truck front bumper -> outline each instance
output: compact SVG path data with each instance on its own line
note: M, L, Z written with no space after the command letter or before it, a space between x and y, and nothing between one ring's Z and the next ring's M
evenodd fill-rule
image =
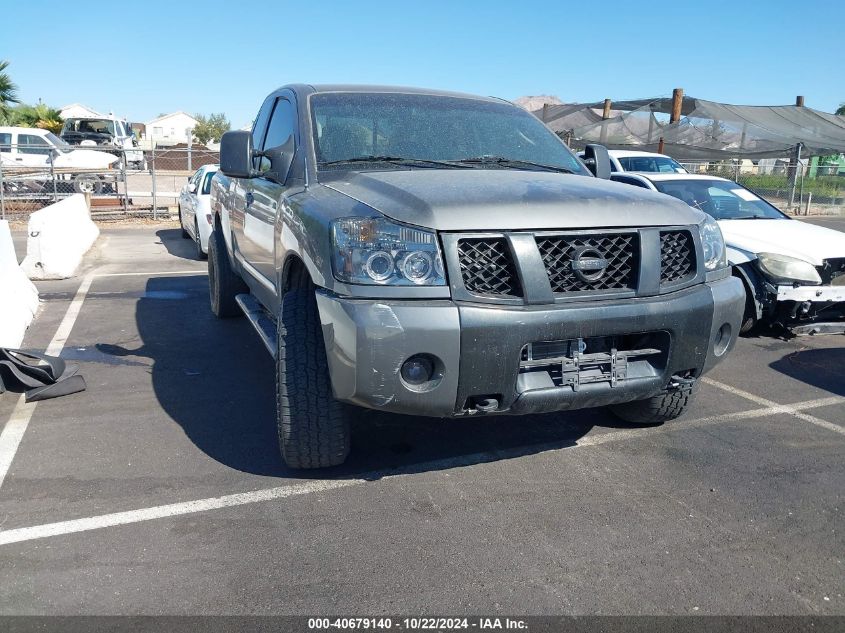
M435 301L348 299L319 290L317 296L334 394L339 400L374 409L414 415L453 417L478 413L475 404L493 396L497 406L488 413L524 414L599 406L647 398L665 391L675 375L699 377L725 357L735 344L745 303L745 292L739 279L730 277L661 296L610 301L589 301L537 306L512 306ZM639 335L644 332L665 343L653 364L645 364L622 380L589 382L576 386L555 386L546 381L525 382L521 375L527 344ZM403 362L421 353L437 360L436 378L421 388L405 383L400 372Z

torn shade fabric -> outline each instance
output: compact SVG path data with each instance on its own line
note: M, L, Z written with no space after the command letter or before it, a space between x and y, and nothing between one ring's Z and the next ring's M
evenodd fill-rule
M845 153L845 118L803 106L752 106L724 104L691 97L683 97L680 121L669 124L672 98L647 99L612 102L612 118L601 120L602 103L554 105L546 108L546 123L557 133L571 138L573 146L580 147L587 143L602 143L613 149L636 149L656 152L661 138L664 144L664 152L680 160L703 159L720 159L730 157L760 158L788 156L801 143L803 156ZM533 113L541 118L544 111L538 110Z
M26 390L26 402L34 402L80 392L86 389L84 378L77 374L79 368L77 364L68 364L61 358L6 348L0 348L0 394L10 387L17 386Z

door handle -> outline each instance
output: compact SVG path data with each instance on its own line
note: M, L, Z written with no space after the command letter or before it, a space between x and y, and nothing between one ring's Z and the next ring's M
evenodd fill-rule
M253 204L254 200L254 196L252 192L247 192L245 198L246 202L246 206L247 208L251 206Z

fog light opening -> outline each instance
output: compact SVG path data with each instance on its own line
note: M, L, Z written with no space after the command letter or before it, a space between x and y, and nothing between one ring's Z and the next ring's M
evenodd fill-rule
M407 388L413 391L426 391L437 385L442 374L441 364L437 358L427 354L416 354L404 361L400 368L400 377Z
M430 381L433 375L434 366L432 362L424 356L419 355L410 358L404 362L401 368L401 373L403 380L412 385L417 386L426 382Z
M714 354L717 356L722 356L727 350L730 344L732 336L732 329L729 323L724 323L717 332L714 338L713 346Z

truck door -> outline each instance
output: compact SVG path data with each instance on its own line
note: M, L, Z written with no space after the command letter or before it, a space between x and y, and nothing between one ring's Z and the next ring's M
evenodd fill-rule
M233 239L232 250L236 258L250 265L245 248L246 240L244 233L246 203L253 200L253 179L247 179L233 178L229 191L228 208L231 234ZM262 147L271 113L275 103L275 95L270 95L264 102L253 125L252 136L253 149L258 149ZM259 159L255 158L252 166L257 170Z
M271 165L267 158L261 157L258 161L259 176L252 180L252 195L247 197L244 219L243 241L241 247L245 257L263 278L258 281L273 286L275 271L275 250L274 229L277 215L284 202L284 195L289 187L263 174L270 175ZM284 95L276 98L266 135L261 146L256 148L263 151L283 145L292 137L296 138L297 119L295 105Z
M53 148L45 139L37 135L20 133L18 136L18 155L16 158L17 164L28 167L40 167L49 165L49 158Z

